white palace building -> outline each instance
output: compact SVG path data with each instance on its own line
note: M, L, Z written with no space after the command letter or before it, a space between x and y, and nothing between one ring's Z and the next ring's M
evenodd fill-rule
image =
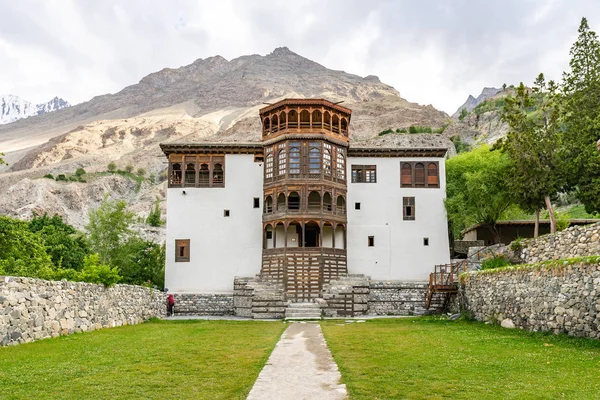
M160 145L169 161L167 202L166 287L173 294L233 294L235 277L255 277L280 285L290 301L308 301L319 297L324 284L348 274L363 274L380 281L426 282L434 265L449 263L449 243L445 207L445 147L384 147L350 143L348 130L352 110L322 99L286 99L261 109L262 141L247 143L171 143Z

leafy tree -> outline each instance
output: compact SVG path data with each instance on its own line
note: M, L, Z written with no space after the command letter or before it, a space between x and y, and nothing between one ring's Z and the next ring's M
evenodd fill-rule
M110 162L107 166L108 171L113 172L115 172L117 168L117 166L115 162Z
M4 153L0 153L0 165L6 164L6 163L3 158L5 155Z
M78 168L75 173L76 176L80 177L85 174L86 174L86 171L82 168Z
M468 112L466 108L464 106L461 110L459 115L458 118L460 121L464 120L464 119L468 114Z
M125 171L131 174L134 169L133 165L129 164L127 166L126 164Z
M162 289L164 285L165 246L157 244L153 242L143 240L137 237L132 237L126 242L118 253L114 262L118 267L120 275L123 277L122 282L124 283L140 285L156 285Z
M145 176L147 172L146 169L142 168L138 168L137 171L137 175L141 177L144 177Z
M564 138L563 159L568 170L569 186L577 188L576 194L578 198L584 205L588 213L600 212L600 153L597 148L597 143L600 137L600 42L596 33L590 30L586 18L582 18L578 33L578 37L570 51L571 58L569 71L564 73L562 87L565 131Z
M467 153L462 153L448 160L446 164L447 178L447 193L446 208L455 238L460 236L460 232L465 228L473 224L482 224L489 229L496 242L499 242L499 235L496 227L496 223L507 209L514 203L512 194L509 189L509 184L511 163L507 154L497 150L492 151L486 146L482 146Z
M502 87L503 91L505 91L507 87L507 84L505 83L503 83Z
M85 257L90 254L89 247L85 236L70 225L66 224L60 216L56 215L50 218L45 214L42 216L34 216L29 223L29 230L39 236L43 241L47 253L51 258L55 269L59 268L72 269L78 271L83 268L83 262Z
M551 232L556 232L556 222L550 197L556 193L561 184L562 173L559 167L561 163L556 148L560 140L559 106L554 82L550 81L547 89L543 74L539 74L535 81L533 91L534 97L530 96L528 89L521 83L516 89L515 96L506 97L506 103L501 117L509 125L509 130L502 147L512 159L510 171L509 187L520 207L528 212L536 211L535 237L539 231L539 212L545 203L551 219ZM539 112L529 116L528 112L537 104Z
M161 211L160 207L159 200L157 199L153 208L146 219L146 223L151 226L158 227L163 225L163 221L161 218Z
M45 175L42 177L50 179L54 179L54 176L51 174L49 173Z
M102 284L106 286L112 286L120 281L122 278L119 274L118 270L100 262L100 258L98 254L91 254L93 255L86 256L84 260L84 267L79 275L79 279L85 282Z
M45 279L51 278L53 274L51 258L47 254L42 238L29 230L27 222L0 215L0 275L6 275L34 277Z
M89 212L89 222L86 228L89 234L90 248L92 251L99 254L100 262L115 265L113 261L116 259L120 248L126 243L133 234L131 227L135 217L134 213L126 211L126 204L123 200L115 201L110 201L106 196L103 202L96 210Z

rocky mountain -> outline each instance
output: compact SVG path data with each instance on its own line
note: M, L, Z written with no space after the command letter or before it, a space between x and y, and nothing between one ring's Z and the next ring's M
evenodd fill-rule
M139 83L127 87L117 93L99 96L81 104L0 126L0 152L4 152L9 166L0 171L0 191L7 194L0 196L0 213L26 218L34 211L62 214L67 221L81 228L87 221L87 212L98 205L105 193L130 202L130 209L145 218L156 198L164 200L166 161L158 146L160 142L209 140L231 142L260 140L261 129L258 110L266 104L288 97L323 98L339 102L353 110L350 126L351 139L355 141L371 140L387 128L407 128L413 125L441 128L450 122L450 116L432 107L408 102L393 88L373 76L362 77L324 67L285 48L277 48L271 54L243 56L229 61L219 56L196 60L192 64L175 69L164 69L142 78ZM130 175L106 174L107 164L113 160L122 170L128 165L147 170L146 179L139 185ZM68 176L81 166L87 173L86 182L57 181L42 177L47 174ZM162 232L153 232L159 239Z
M8 124L18 120L59 110L71 106L68 102L61 98L55 97L46 103L41 103L36 105L17 96L11 95L0 95L0 124Z
M463 108L468 112L472 112L475 107L491 97L495 96L497 94L503 90L501 88L485 87L482 91L480 95L476 98L471 95L470 94L464 104L460 106L457 110L451 117L457 119Z

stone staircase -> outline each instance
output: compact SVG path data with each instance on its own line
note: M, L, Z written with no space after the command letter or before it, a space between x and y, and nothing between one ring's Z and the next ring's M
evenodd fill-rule
M322 318L322 311L318 303L311 303L305 302L303 303L293 303L289 304L285 310L285 320L313 320Z

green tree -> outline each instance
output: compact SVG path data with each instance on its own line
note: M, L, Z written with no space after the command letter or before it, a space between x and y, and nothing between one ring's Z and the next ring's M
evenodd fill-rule
M129 164L127 166L126 164L125 171L131 174L134 169L133 165Z
M461 110L459 115L458 118L460 121L464 120L464 119L468 114L468 113L467 109L463 107Z
M108 265L100 262L100 258L98 254L91 254L93 255L86 256L84 260L84 265L82 270L77 279L85 282L101 284L107 286L112 286L120 281L122 278L119 274L117 268L112 268Z
M111 201L106 197L99 207L89 213L89 222L86 228L89 234L90 249L95 253L99 254L100 263L114 265L116 264L112 261L116 259L120 248L134 235L131 226L135 218L135 214L126 210L126 204L123 200L115 201Z
M115 162L110 162L107 166L108 171L113 172L115 172L117 168L117 166Z
M510 171L509 187L520 207L528 212L535 211L536 215L535 237L539 231L539 213L544 204L549 212L551 223L551 232L556 232L556 222L550 197L556 193L561 184L562 173L560 167L561 163L556 149L560 139L560 132L559 109L556 92L557 86L551 81L547 88L543 74L539 74L535 81L533 89L533 99L522 82L516 89L515 96L506 97L506 103L501 117L509 125L509 130L503 144L503 148L508 154L512 161ZM536 106L539 112L529 114L527 113Z
M118 253L117 257L114 261L118 267L123 283L139 285L155 285L162 289L164 285L165 246L150 241L146 241L138 237L132 237L126 242Z
M6 164L6 163L3 158L5 155L4 153L0 153L0 165L5 164Z
M75 175L79 177L80 177L87 173L86 172L83 168L78 168L75 173Z
M597 145L600 135L600 42L595 32L590 30L586 17L582 18L578 33L578 37L570 51L570 70L564 73L562 86L565 133L562 154L568 174L570 188L576 188L576 194L588 213L595 213L600 212L600 154Z
M27 222L0 215L0 275L22 276L49 279L53 276L52 262L46 251L42 238L29 230Z
M144 177L145 176L147 172L146 169L142 168L138 168L137 171L137 175L141 177Z
M463 229L474 224L483 224L492 234L496 242L499 242L499 235L496 227L496 223L507 209L514 204L512 194L509 189L509 174L511 163L507 154L497 150L492 151L485 145L468 152L459 154L446 162L447 184L447 191L446 208L454 235L457 239Z
M34 216L29 223L29 230L39 236L43 240L47 253L51 258L55 268L72 269L78 271L83 268L83 262L85 257L90 254L89 247L85 236L70 225L66 224L60 216L56 215L50 218L45 214L42 216Z

